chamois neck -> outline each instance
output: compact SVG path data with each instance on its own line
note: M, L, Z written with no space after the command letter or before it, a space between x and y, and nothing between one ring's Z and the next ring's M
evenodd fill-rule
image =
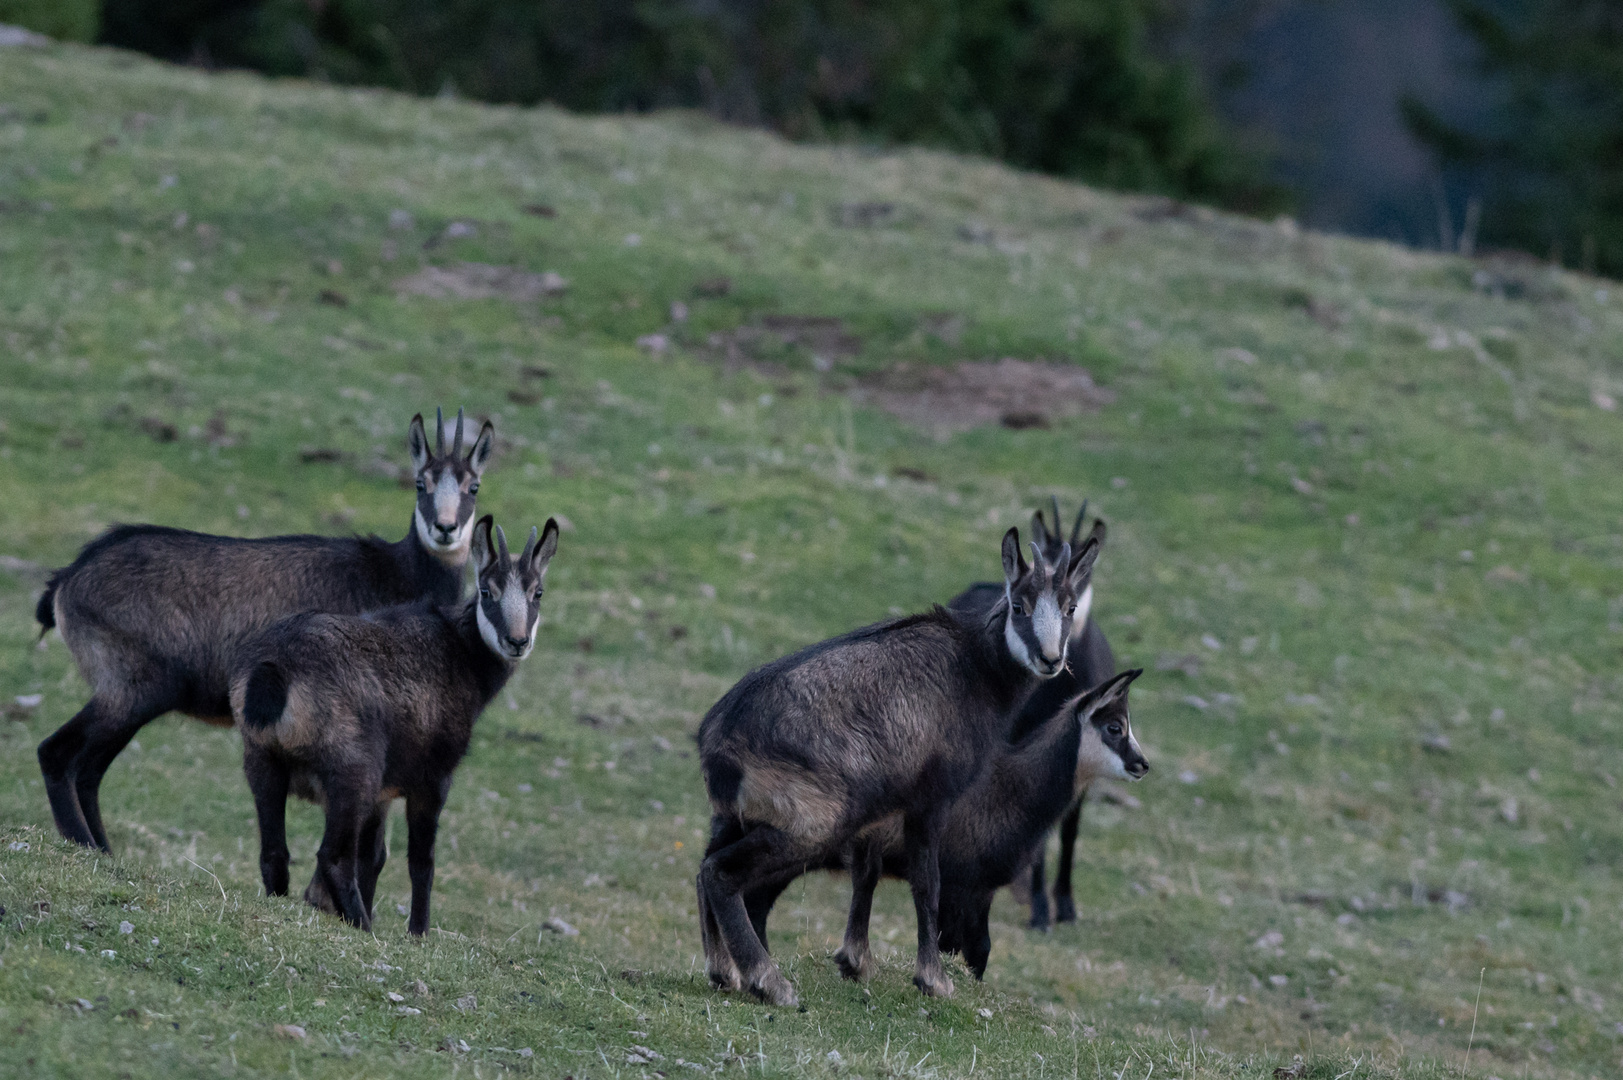
M1062 709L993 762L994 783L987 787L1005 807L1015 808L1017 829L1035 836L1045 832L1076 796L1077 764L1081 733L1080 725L1071 711Z
M462 597L467 551L462 552L463 560L454 564L446 561L442 554L429 550L423 542L417 523L417 511L414 507L406 536L392 546L400 559L405 563L414 579L425 584L420 594L439 603L454 603Z
M478 688L482 705L488 705L500 691L516 670L517 662L495 654L484 639L477 622L478 597L476 596L463 604L456 614L453 623L464 652L469 671Z
M1042 681L1037 675L1011 655L1005 637L1008 601L1005 596L982 616L973 618L971 627L976 657L983 670L988 691L997 707L1011 717Z

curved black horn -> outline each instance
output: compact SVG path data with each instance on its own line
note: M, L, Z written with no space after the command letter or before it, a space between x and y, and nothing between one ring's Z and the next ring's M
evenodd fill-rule
M1061 517L1057 495L1051 495L1051 501L1053 516L1052 533L1055 539L1059 539L1062 535L1060 531L1061 521Z
M537 544L539 536L539 530L533 525L519 561L519 567L527 567Z
M435 457L443 457L445 452L445 425L442 409L436 405L436 442Z
M509 551L504 531L498 524L494 529L497 541L499 554L500 559L504 562L510 561Z
M1074 524L1071 534L1070 542L1074 548L1079 543L1081 536L1081 531L1089 504L1089 500L1085 498L1082 503Z
M452 452L453 456L460 456L462 450L464 438L464 409L459 408L456 420Z

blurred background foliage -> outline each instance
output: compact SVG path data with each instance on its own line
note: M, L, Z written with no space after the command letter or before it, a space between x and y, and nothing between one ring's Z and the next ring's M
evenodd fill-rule
M725 0L0 0L0 19L69 40L94 40L186 63L519 104L549 102L577 111L640 111L668 107L697 108L731 122L772 127L795 139L918 144L992 156L1020 166L1118 189L1157 193L1253 213L1294 212L1311 226L1448 249L1515 248L1586 270L1623 275L1623 4L1608 0Z
M695 106L729 121L774 127L797 139L848 138L921 144L998 157L1014 164L1118 188L1155 192L1256 211L1282 205L1285 192L1265 179L1265 162L1224 130L1192 66L1156 44L1180 13L1170 0L793 0L305 0L106 0L102 40L174 59L433 94L450 92L491 102L552 102L574 110L613 111Z
M101 0L0 0L0 24L21 26L60 40L87 42L96 40L100 17Z
M1475 47L1475 61L1490 90L1487 106L1452 117L1417 96L1406 96L1400 104L1411 128L1438 156L1457 186L1479 193L1482 235L1491 242L1523 249L1591 271L1623 275L1623 5L1614 0L1450 0L1456 17Z

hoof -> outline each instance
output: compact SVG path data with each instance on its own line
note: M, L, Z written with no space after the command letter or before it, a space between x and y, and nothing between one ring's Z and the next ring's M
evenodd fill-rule
M1075 923L1077 919L1077 913L1072 898L1067 896L1060 896L1055 898L1054 904L1055 910L1055 922L1060 923Z
M873 966L871 954L864 950L860 952L844 946L832 957L844 978L855 981L866 981L871 977Z
M793 986L773 963L750 979L748 987L751 993L766 1003L782 1007L793 1007L798 1005L798 997Z
M318 872L317 876L313 878L303 894L303 898L308 905L328 914L338 916L342 914L333 900L325 884L321 879Z
M712 988L724 992L734 992L741 989L742 983L739 973L736 968L719 969L713 968L707 968L707 975Z
M1028 923L1028 928L1042 932L1048 932L1051 928L1046 911L1040 914L1034 911L1032 916Z
M954 983L943 973L938 971L931 973L919 972L914 977L914 983L922 993L929 997L944 998L952 997L955 992Z

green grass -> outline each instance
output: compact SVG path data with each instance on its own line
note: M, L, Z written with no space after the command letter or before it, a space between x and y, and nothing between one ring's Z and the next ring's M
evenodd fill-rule
M1623 836L1618 659L1623 648L1623 431L1601 395L1623 396L1623 300L1609 284L1529 264L1462 261L1117 196L935 153L796 146L688 116L585 118L199 73L69 46L0 53L0 555L0 660L0 696L43 695L0 721L0 1075L619 1076L690 1075L1264 1077L1300 1053L1314 1078L1461 1074L1512 1077L1609 1076L1623 1067ZM393 912L410 892L400 858L383 875L373 937L259 892L253 819L235 736L171 716L148 727L108 774L103 800L116 859L55 842L32 751L86 696L58 638L35 648L36 565L60 565L108 522L136 519L232 533L406 529L411 499L373 461L403 462L406 420L439 402L495 417L503 441L480 500L511 532L557 512L572 521L550 579L541 647L482 722L442 823L433 933L416 943ZM874 923L883 969L866 990L834 975L846 886L811 877L784 896L771 941L807 1006L782 1013L705 988L691 887L707 811L690 736L707 706L750 665L896 610L916 609L997 572L997 539L1050 493L1093 502L1112 524L1095 609L1123 661L1153 668L1134 690L1136 726L1155 767L1135 809L1091 803L1079 855L1079 924L1036 936L1002 895L984 984L954 966L958 997L926 1002L911 989L911 903L895 882L882 888ZM886 367L1004 356L1080 362L1118 396L1102 411L1043 430L984 428L938 441L851 399L852 381ZM708 338L773 314L840 316L864 345L825 374L791 348L771 367L726 371ZM538 302L397 299L391 283L423 266L467 259L563 274L568 293ZM309 873L320 819L303 804L289 812L296 876ZM663 359L635 347L680 299L692 310ZM894 203L877 228L842 227L841 205ZM944 312L963 320L956 345L928 332ZM730 295L701 296L698 284L725 274ZM341 450L342 461L305 463L304 448Z

